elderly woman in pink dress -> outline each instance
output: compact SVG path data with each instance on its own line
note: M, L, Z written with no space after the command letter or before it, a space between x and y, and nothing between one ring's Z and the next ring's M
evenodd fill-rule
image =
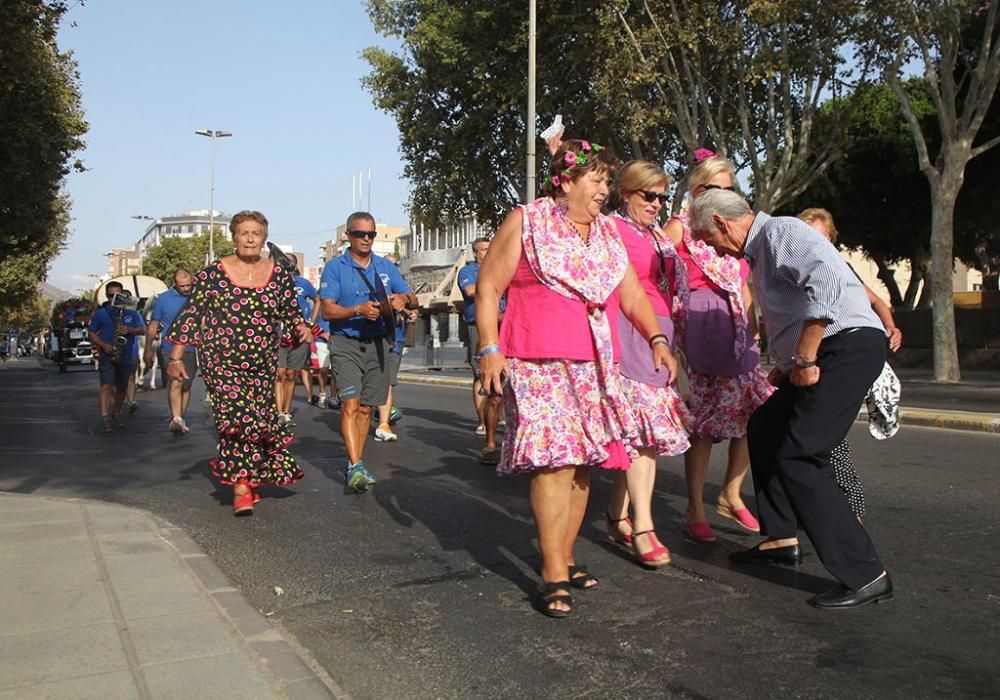
M690 446L686 424L691 423L691 414L672 384L676 378L654 370L646 343L639 331L625 317L619 319L622 354L619 366L625 395L637 418L639 435L632 445L637 451L628 472L616 474L607 513L610 539L631 546L640 565L653 568L669 564L670 551L656 537L652 515L652 500L656 475L657 455L674 456L684 453ZM618 212L612 216L643 290L652 304L661 331L673 344L674 332L674 307L681 309L687 286L686 268L672 242L660 229L657 219L668 197L669 177L661 168L650 162L638 160L627 163L620 172L612 205ZM628 517L631 502L632 520Z
M508 425L497 473L530 476L530 502L538 533L542 562L538 610L552 617L567 617L573 608L572 588L585 590L597 585L599 580L574 560L574 546L588 503L591 466L626 470L630 463L630 445L639 433L615 366L619 354L616 323L619 311L634 323L647 342L654 369L674 375L676 369L667 338L661 333L652 307L631 265L613 220L601 214L616 161L606 149L585 140L569 140L561 144L551 158L545 196L513 211L500 227L483 264L477 284L476 311L481 346L477 349L484 391L504 395ZM498 334L497 312L499 298L507 293L507 309Z
M680 335L688 365L690 393L688 402L693 418L691 447L685 455L685 471L689 493L684 525L690 538L701 543L717 540L705 513L704 492L713 443L729 439L727 469L715 511L750 532L759 532L759 523L741 498L741 487L749 467L749 455L746 434L747 423L751 415L774 392L759 364L760 356L756 341L756 321L751 309L751 296L747 281L750 269L743 260L719 254L709 245L693 240L684 214L670 219L665 230L687 266L689 294ZM701 148L686 182L690 198L695 198L712 189L734 189L735 168L729 161Z

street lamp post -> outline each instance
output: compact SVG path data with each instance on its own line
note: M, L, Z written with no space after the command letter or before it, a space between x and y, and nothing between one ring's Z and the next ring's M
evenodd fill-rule
M233 136L232 132L221 130L200 129L195 131L196 134L211 138L211 175L210 212L209 263L214 259L214 206L215 184L215 143L217 138L229 137Z
M525 203L529 203L534 199L536 191L536 162L535 149L536 137L535 133L536 125L536 52L537 38L536 34L537 18L536 0L529 0L529 20L528 79L527 112L527 157Z
M143 251L141 247L141 238L140 243L136 246L138 255L138 271L141 276L143 273ZM141 222L154 220L154 217L146 215L131 215L130 218Z

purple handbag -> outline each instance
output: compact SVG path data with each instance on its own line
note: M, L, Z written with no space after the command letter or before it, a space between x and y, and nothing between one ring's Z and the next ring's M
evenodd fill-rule
M684 352L689 368L699 374L725 376L739 376L751 371L760 363L760 349L750 336L742 358L738 364L734 350L736 333L728 299L708 289L691 292L684 330Z
M621 351L621 359L619 367L620 374L628 379L657 387L665 387L671 380L670 372L665 367L658 371L654 367L650 344L623 314L619 314L619 336ZM657 320L662 334L666 335L672 348L674 335L674 324L670 317L657 315Z

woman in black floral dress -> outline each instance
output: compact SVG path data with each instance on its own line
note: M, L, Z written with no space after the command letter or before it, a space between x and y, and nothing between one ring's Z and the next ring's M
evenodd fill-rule
M278 424L274 396L278 348L283 328L305 340L312 338L297 305L293 278L280 263L261 254L267 235L267 220L260 212L245 211L233 216L230 226L236 252L208 266L197 275L189 304L171 325L170 338L175 344L166 368L170 378L186 379L182 358L186 345L198 345L199 362L212 404L218 436L218 456L212 463L212 473L221 483L234 487L234 514L250 514L259 498L254 490L262 484L288 485L304 476L287 449L293 438L287 427Z

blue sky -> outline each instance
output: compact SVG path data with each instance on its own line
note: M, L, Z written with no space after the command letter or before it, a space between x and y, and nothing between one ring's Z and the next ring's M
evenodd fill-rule
M210 141L193 133L200 128L229 130L235 136L217 141L216 209L228 212L255 208L268 215L272 240L305 252L307 264L318 264L319 247L351 211L352 174L373 168L372 210L380 221L405 226L408 222L404 207L409 192L398 153L398 133L393 118L377 110L359 80L369 69L359 54L368 45L389 45L375 33L360 0L300 0L294 3L263 0L89 0L74 6L66 16L60 36L61 49L72 50L79 66L83 104L90 127L82 157L90 171L69 176L67 186L73 201L72 235L64 252L54 261L47 281L69 291L93 286L91 275L106 272L106 251L135 243L146 224L128 218L135 213L157 217L209 207Z

